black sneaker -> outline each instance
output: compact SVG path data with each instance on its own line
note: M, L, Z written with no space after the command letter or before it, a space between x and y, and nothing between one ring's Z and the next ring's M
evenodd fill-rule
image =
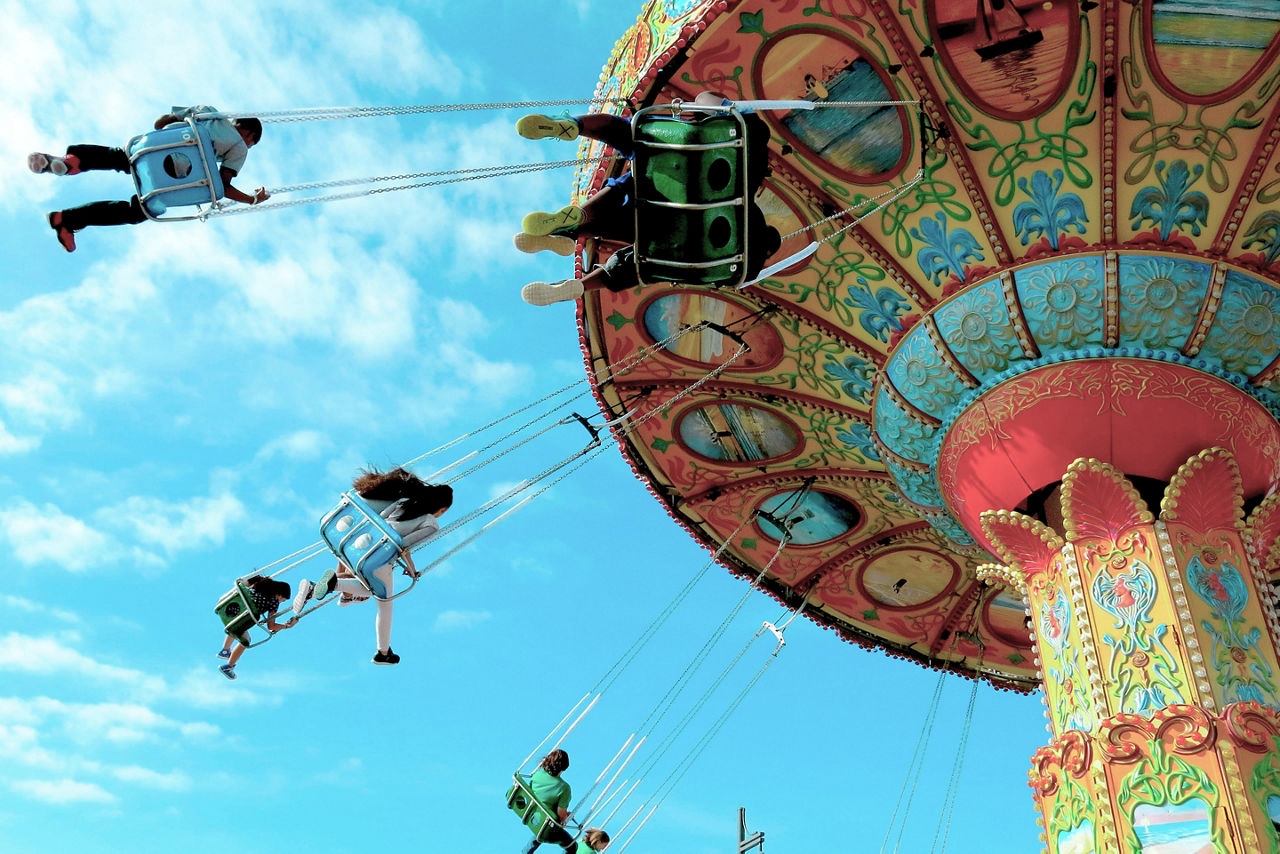
M386 653L378 651L372 659L372 663L379 665L394 665L400 663L400 657L389 648Z

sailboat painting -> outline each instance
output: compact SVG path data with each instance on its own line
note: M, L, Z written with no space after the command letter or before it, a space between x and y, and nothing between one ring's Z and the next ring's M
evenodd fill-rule
M1027 47L1043 40L1041 29L1030 27L1011 0L977 0L977 12L975 19L979 40L973 50L984 60Z
M935 50L951 78L983 110L1002 119L1023 120L1038 115L1058 101L1071 82L1080 41L1078 5L1067 0L928 0L929 19Z

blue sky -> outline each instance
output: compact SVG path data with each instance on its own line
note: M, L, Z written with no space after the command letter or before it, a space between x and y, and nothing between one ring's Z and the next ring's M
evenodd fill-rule
M523 212L565 202L572 177L567 170L197 223L83 231L76 254L65 255L42 217L47 210L130 193L125 175L97 174L61 179L27 173L25 154L78 142L123 143L173 104L208 103L230 110L336 105L426 104L586 97L638 5L598 1L449 4L59 2L0 2L1 110L0 235L9 264L0 289L0 557L8 584L0 595L0 832L5 851L518 851L525 838L501 800L511 771L708 558L638 482L614 449L461 552L397 603L393 646L405 659L397 668L374 668L371 607L327 608L243 658L235 684L216 673L220 631L211 606L236 576L316 540L316 522L361 464L389 465L415 456L583 374L572 307L526 307L517 292L530 279L568 276L569 259L522 256L509 243ZM731 852L738 805L774 852L879 851L937 677L930 671L858 649L798 619L778 660L630 848L631 852ZM519 140L511 112L267 126L238 187L572 157L573 146ZM1026 767L1046 736L1040 701L982 687L947 850L1021 853L1039 847ZM747 587L716 570L567 743L573 764L565 776L581 793ZM901 851L930 851L970 683L949 682ZM568 427L457 484L460 513L582 445L581 429ZM754 595L732 627L712 673L780 606ZM728 683L735 691L769 654L762 639Z

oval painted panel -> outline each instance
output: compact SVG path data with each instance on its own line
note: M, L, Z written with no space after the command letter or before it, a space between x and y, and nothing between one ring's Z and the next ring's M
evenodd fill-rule
M948 592L961 574L956 562L944 555L918 548L904 548L884 552L873 557L865 565L859 577L859 583L867 596L882 606L890 608L917 608L928 604Z
M652 341L659 342L671 337L684 328L708 321L730 328L753 312L737 302L699 291L667 291L641 306L639 313L643 320L643 328ZM717 367L729 360L739 350L737 342L712 328L686 333L663 347L667 352L678 359L701 366ZM770 324L754 324L742 334L750 349L735 362L734 369L761 370L774 366L781 360L783 349L781 338Z
M753 86L758 99L805 100L817 103L843 101L886 101L900 98L884 68L871 61L854 41L838 30L804 26L785 29L764 42L752 66ZM803 157L816 161L819 168L855 183L879 183L903 170L910 152L910 124L905 108L898 106L800 109L765 114L773 129Z
M1020 595L1007 591L1003 591L990 599L984 609L984 620L989 631L1004 642L1016 647L1026 648L1030 647L1030 630L1024 602Z
M760 510L775 516L782 522L791 524L791 545L809 545L834 539L856 528L862 520L862 514L852 502L840 495L810 490L801 495L799 491L790 491L777 494L761 503ZM781 538L783 531L778 525L761 515L757 520L757 525L766 536L776 541Z
M766 408L746 402L718 402L691 407L678 417L675 431L685 449L703 458L726 463L754 463L765 460L776 460L792 454L801 446L800 430L787 419Z
M1144 49L1154 77L1165 90L1179 99L1200 103L1212 103L1235 96L1252 83L1271 63L1280 47L1280 6L1273 0L1233 0L1229 4L1218 0L1179 0L1174 2L1144 4Z
M1035 117L1047 111L1064 95L1075 73L1080 36L1078 3L1073 0L927 0L926 7L934 48L953 81L976 107L993 116L1017 121Z

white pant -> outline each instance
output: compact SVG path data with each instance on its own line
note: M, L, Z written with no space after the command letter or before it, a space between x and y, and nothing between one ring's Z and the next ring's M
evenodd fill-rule
M374 601L377 608L375 626L377 649L382 652L389 650L393 611L393 602L389 599L379 599L375 597ZM337 581L335 590L358 597L369 597L369 590L357 578L340 578ZM385 584L387 595L392 596L394 564L385 564L371 573Z

